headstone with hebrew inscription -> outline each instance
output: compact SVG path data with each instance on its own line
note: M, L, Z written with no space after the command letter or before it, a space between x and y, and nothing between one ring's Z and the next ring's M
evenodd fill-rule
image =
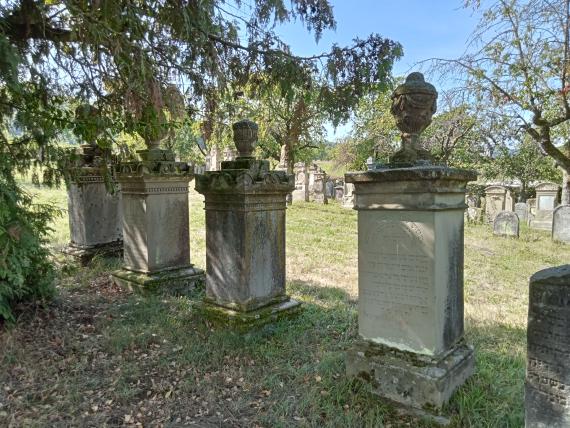
M474 351L464 340L463 275L463 238L466 183L477 178L474 171L429 165L429 154L421 149L419 134L427 125L435 108L436 90L418 73L412 73L393 95L393 111L402 134L402 148L392 156L390 166L372 165L368 171L345 174L346 182L355 186L354 208L358 211L358 328L360 340L348 350L346 364L348 376L359 377L371 383L373 391L381 397L415 408L440 408L474 371Z
M559 205L554 211L553 216L552 235L552 239L557 242L570 243L570 205Z
M527 338L527 363L525 389L525 428L570 428L570 264L540 271L532 276L530 280Z
M519 238L519 219L516 213L508 211L502 211L495 217L493 225L493 234L497 236L512 237Z

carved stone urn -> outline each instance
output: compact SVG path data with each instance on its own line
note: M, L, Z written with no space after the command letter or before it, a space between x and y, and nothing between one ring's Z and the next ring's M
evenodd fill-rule
M238 158L252 158L252 153L257 143L258 133L258 125L254 122L246 119L235 123L232 126L234 137L234 142L238 152Z
M432 158L429 152L420 147L420 134L428 127L437 108L437 100L438 94L434 86L424 80L423 74L415 72L407 76L405 83L396 88L392 96L391 114L395 117L397 127L401 132L402 147L390 157L390 164L398 166L411 166L419 164L431 164Z

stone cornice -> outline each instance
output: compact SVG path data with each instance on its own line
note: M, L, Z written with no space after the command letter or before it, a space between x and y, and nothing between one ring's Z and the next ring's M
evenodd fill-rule
M289 175L284 171L269 171L267 161L261 161L249 160L246 165L242 165L241 161L235 162L235 166L249 166L249 168L232 169L233 164L230 161L224 164L225 169L221 171L215 171L207 172L203 175L196 175L196 190L202 194L213 193L290 193L295 187L293 174Z

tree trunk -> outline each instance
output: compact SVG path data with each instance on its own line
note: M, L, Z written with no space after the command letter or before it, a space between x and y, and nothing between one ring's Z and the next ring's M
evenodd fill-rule
M570 174L568 170L562 169L563 176L562 181L562 183L561 204L570 204Z

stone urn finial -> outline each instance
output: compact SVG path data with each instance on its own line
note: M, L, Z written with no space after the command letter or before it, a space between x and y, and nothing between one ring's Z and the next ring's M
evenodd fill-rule
M258 125L254 122L246 119L238 122L234 123L232 127L233 131L233 136L235 145L238 151L238 158L252 158L252 153L257 143L258 133Z
M398 86L392 95L391 113L395 118L397 127L401 132L402 147L390 159L390 163L410 165L421 163L429 163L432 159L430 153L419 146L420 134L428 127L437 108L437 102L438 93L433 85L425 81L423 74L415 72L407 76L405 83Z

